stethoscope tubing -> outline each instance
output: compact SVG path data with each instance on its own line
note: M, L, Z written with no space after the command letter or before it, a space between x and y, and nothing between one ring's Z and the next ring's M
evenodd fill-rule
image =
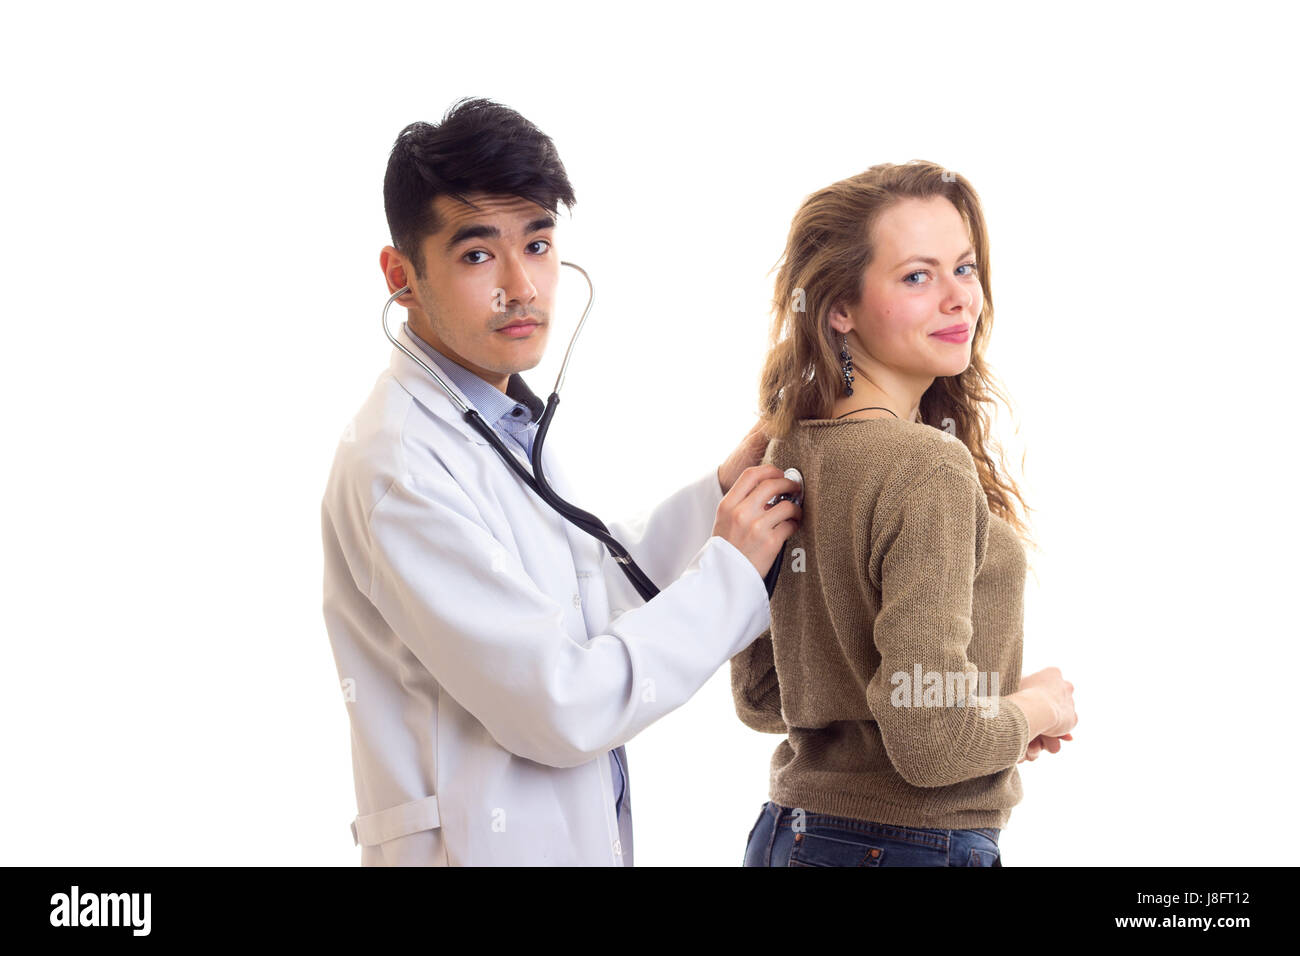
M547 483L542 465L542 452L546 435L559 403L559 393L575 343L590 311L594 297L594 288L586 271L572 262L560 262L580 272L587 283L589 291L588 301L566 351L554 388L538 425L531 456L532 474L528 471L476 409L460 398L456 390L427 362L408 348L392 334L387 321L388 310L396 299L410 291L409 286L405 286L393 293L385 304L381 320L386 337L434 378L461 412L464 419L491 444L498 454L533 491L564 518L591 536L602 542L640 596L648 602L660 591L598 517L564 500Z

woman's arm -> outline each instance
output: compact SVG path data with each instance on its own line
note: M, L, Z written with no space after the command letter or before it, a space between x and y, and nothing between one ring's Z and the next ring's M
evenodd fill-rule
M731 688L737 715L748 726L761 732L784 734L789 733L781 712L779 685L775 669L771 637L768 629L730 661Z
M872 521L867 547L873 576L878 575L882 603L873 625L873 639L882 659L867 686L868 702L892 763L906 781L918 787L942 787L1016 765L1034 735L1024 705L1039 719L1035 698L973 697L969 680L979 673L966 654L973 635L972 614L974 579L984 559L988 536L989 506L965 446L943 452L934 467L888 505L882 500ZM939 674L940 694L934 695L931 673ZM948 686L961 689L961 694L947 695ZM925 683L915 686L918 668Z

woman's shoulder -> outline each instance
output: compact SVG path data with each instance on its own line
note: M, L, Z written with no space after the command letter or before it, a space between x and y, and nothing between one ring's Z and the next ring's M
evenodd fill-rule
M978 520L989 511L972 454L958 437L926 424L888 419L865 419L824 423L820 420L799 421L784 438L770 442L762 463L775 465L781 469L798 468L805 482L805 523L831 522L874 537L898 526L911 510L958 507L962 501L974 506Z
M782 445L818 457L828 469L848 475L858 475L866 485L874 483L881 492L905 490L931 475L937 469L954 470L978 482L978 472L971 452L957 436L946 430L922 423L886 418L831 420L814 419L799 421L785 438L770 443L766 460L772 460Z

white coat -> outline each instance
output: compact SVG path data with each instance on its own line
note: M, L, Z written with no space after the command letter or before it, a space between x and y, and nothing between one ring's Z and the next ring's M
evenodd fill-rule
M340 441L322 504L325 620L348 710L358 815L350 826L364 865L632 865L630 811L621 830L616 817L608 752L689 699L714 672L769 627L769 604L761 574L730 542L711 533L722 492L714 469L675 493L636 523L606 523L662 592L644 603L599 542L564 520L533 493L469 424L429 374L395 347L390 364ZM560 496L583 506L547 442L543 450L547 478ZM630 767L625 801L631 810Z

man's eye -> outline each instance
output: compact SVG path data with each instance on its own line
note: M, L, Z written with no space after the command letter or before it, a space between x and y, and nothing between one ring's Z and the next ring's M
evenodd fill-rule
M483 250L474 250L464 255L463 258L471 262L471 264L475 264L482 263L483 259L470 260L469 257L474 256L485 256L489 255Z
M549 240L539 239L529 243L529 247L541 244L545 248L537 250L538 254L546 251L550 248L551 244Z

